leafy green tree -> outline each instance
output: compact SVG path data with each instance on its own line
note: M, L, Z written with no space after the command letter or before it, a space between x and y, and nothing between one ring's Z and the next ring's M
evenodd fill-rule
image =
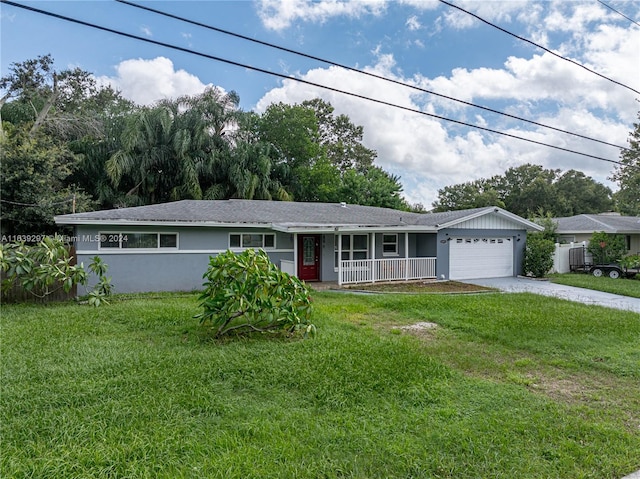
M614 206L611 189L587 176L582 172L574 170L569 170L558 177L554 184L556 191L557 201L553 208L554 214L558 217L571 216L579 214L595 214L613 210Z
M551 241L555 244L557 237L557 231L558 225L556 220L555 220L550 212L544 212L544 210L540 209L537 214L533 217L533 221L539 225L544 227L544 230L540 233L543 238Z
M525 164L521 166L508 169L498 182L498 188L504 201L506 210L524 217L532 216L541 208L545 211L552 211L557 200L557 196L553 187L553 183L560 170L546 170L538 165Z
M85 135L100 135L102 127L99 112L105 101L111 101L115 98L125 102L118 94L109 87L98 87L92 74L79 68L56 70L51 55L44 55L39 57L10 65L8 74L0 79L0 90L5 91L0 100L3 116L14 124L30 123L29 135L34 136L40 129L62 140L79 138Z
M292 334L298 331L314 335L315 327L310 321L312 310L310 290L302 281L279 270L270 260L264 251L249 249L240 254L236 254L230 251L210 258L209 267L205 274L204 290L199 298L199 305L203 311L196 316L201 323L210 325L216 337L236 333L280 331Z
M446 187L438 191L438 200L432 204L435 212L442 212L454 210L478 208L489 206L494 206L505 207L504 203L493 185L487 180L481 180L470 182Z
M363 128L353 124L346 115L334 116L334 109L329 103L319 99L313 99L298 105L274 104L268 107L258 123L257 136L260 140L274 145L278 157L273 159L274 175L282 186L297 201L344 202L365 205L405 209L410 207L401 196L402 188L399 177L392 175L373 164L377 154L362 144Z
M432 204L436 211L455 210L497 205L523 217L531 217L541 210L557 217L586 213L597 213L610 210L613 206L611 190L576 170L570 170L563 174L558 170L545 169L538 165L527 164L511 168L502 175L461 184L449 186L439 190L438 200Z
M364 132L363 126L354 125L347 115L334 115L335 108L329 103L321 99L317 98L302 102L302 106L313 110L318 121L319 143L323 148L327 159L342 172L352 169L363 171L372 166L377 156L376 151L366 148L362 143Z
M50 234L58 230L53 221L54 215L91 210L93 205L89 196L78 188L65 182L76 164L76 157L64 144L60 144L44 134L31 135L23 129L11 127L7 129L5 140L0 140L0 145L3 151L3 158L0 164L0 187L2 191L2 208L0 216L3 226L3 231L11 235L40 234Z
M277 103L270 105L262 115L258 126L260 140L273 145L279 153L282 161L286 162L293 171L299 168L310 168L316 160L322 156L318 121L313 110L301 105L290 105L282 103Z
M619 189L615 194L615 200L619 211L623 214L633 216L640 216L640 121L634 124L634 129L630 132L628 140L629 148L621 152L620 159L621 165L617 166L613 174L610 179L618 183ZM640 120L640 111L637 118Z
M382 207L403 210L409 210L409 205L401 195L402 191L402 187L399 177L391 174L376 166L370 166L362 171L354 169L347 170L344 174L342 179L343 183L340 194L341 201L360 205Z

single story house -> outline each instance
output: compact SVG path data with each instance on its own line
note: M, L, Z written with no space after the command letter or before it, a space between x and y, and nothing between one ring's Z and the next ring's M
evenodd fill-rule
M520 274L527 232L542 230L540 226L498 207L489 207L441 213L423 214L374 207L344 204L285 202L231 199L227 200L183 200L170 203L55 216L56 224L73 226L77 260L88 263L94 255L100 255L109 266L109 273L118 292L181 291L200 289L210 256L229 250L238 252L248 248L262 248L281 269L306 281L324 281L342 284L435 278L460 280L485 277L514 276Z
M555 218L557 224L557 228L556 232L560 243L578 243L589 242L594 232L605 232L611 234L621 235L625 237L626 245L628 252L632 254L640 254L640 217L624 216L617 213L606 213L602 214L582 214L569 217Z

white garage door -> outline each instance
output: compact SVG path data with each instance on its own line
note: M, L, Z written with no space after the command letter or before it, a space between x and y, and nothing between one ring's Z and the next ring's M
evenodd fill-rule
M513 276L513 243L511 238L454 238L450 243L450 279L460 280L466 279Z

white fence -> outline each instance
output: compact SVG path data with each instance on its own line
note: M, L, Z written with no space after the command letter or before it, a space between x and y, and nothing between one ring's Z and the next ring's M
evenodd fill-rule
M436 278L436 257L430 257L428 258L405 258L383 259L351 260L344 260L340 261L339 270L339 284L368 283L383 281L408 280L429 279Z
M281 271L289 274L290 275L295 276L295 266L294 261L290 260L286 260L282 259L284 260L280 260L280 269Z
M556 243L552 273L565 273L570 272L569 254L570 248L582 247L586 247L587 242L574 243L572 242L568 244L560 244Z

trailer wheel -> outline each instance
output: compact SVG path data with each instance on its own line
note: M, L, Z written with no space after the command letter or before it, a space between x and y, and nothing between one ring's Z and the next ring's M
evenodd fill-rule
M621 271L617 269L611 269L608 273L609 278L613 279L617 279L620 278L621 274Z
M601 277L604 275L604 271L600 268L593 268L591 272L594 277Z

